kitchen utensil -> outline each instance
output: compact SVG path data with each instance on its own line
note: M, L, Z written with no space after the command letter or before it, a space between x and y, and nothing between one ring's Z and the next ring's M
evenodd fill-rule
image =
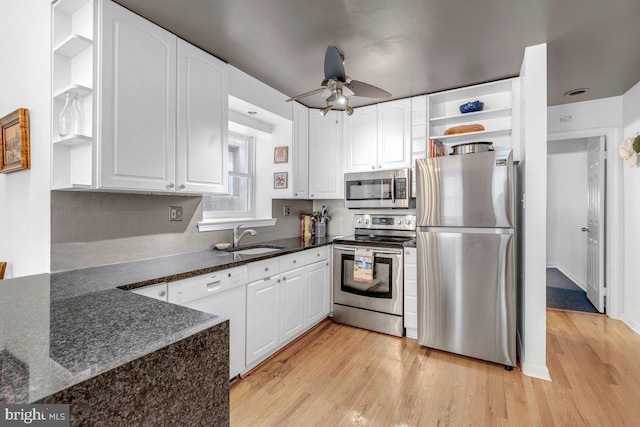
M452 155L456 155L476 153L491 151L494 151L493 142L471 142L469 143L459 144L452 147Z

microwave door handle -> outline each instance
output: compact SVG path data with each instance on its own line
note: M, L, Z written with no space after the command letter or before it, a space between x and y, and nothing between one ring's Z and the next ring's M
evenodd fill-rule
M391 189L392 203L394 204L396 203L395 198L395 181L396 179L395 172L392 177L391 185Z

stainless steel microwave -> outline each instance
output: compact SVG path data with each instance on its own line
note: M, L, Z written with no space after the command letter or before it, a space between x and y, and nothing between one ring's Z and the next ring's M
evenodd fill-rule
M344 175L345 187L345 207L350 208L408 208L415 207L415 199L411 199L411 168L404 169L354 173L347 173Z

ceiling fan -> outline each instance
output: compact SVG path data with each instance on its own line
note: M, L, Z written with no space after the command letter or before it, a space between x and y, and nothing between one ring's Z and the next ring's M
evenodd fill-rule
M321 84L322 87L293 97L286 100L288 102L296 100L316 94L325 93L329 96L326 98L327 106L319 112L324 116L335 106L340 109L345 109L348 115L353 114L353 109L348 104L348 96L357 96L373 98L387 98L392 97L390 93L370 84L352 79L345 74L344 63L344 55L334 46L328 46L325 56L324 67L324 72L325 78Z

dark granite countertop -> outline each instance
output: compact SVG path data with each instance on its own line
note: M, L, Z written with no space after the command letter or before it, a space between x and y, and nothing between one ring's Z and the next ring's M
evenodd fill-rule
M33 402L143 356L224 321L224 318L134 294L118 287L129 289L166 281L176 280L324 245L331 244L333 237L304 241L297 238L267 242L284 248L265 255L241 255L213 250L52 274L44 274L0 281L0 403L28 403Z

